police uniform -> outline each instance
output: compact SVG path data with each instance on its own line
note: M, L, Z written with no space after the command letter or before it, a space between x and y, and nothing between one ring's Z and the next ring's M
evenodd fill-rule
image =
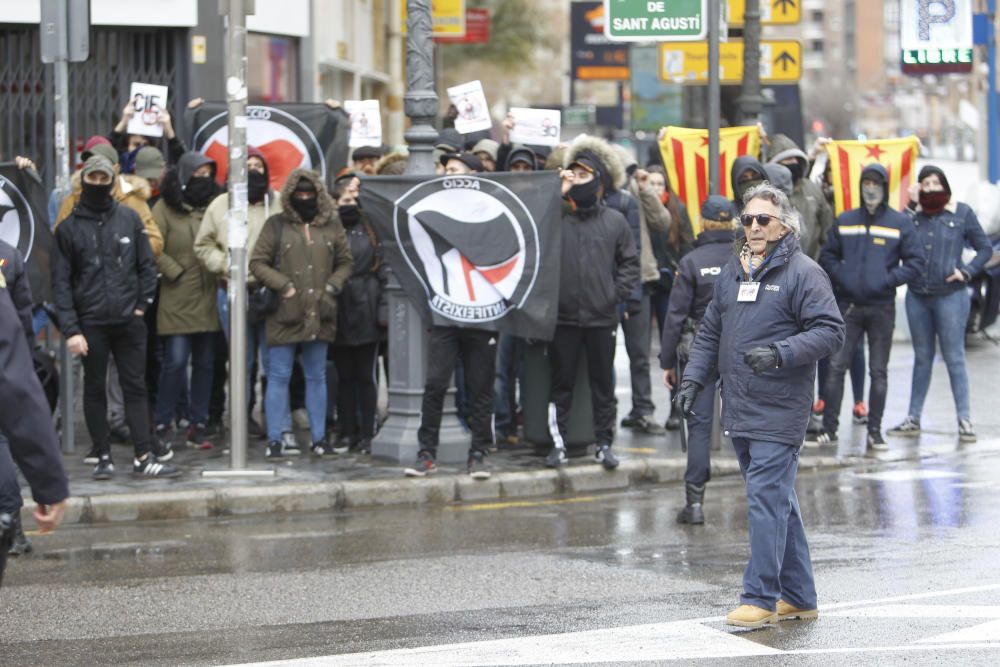
M660 365L663 370L676 368L678 364L677 349L685 330L699 322L712 298L715 284L732 255L733 231L731 226L727 229L704 230L696 240L694 249L681 260L670 296L668 310L661 338ZM715 415L714 402L715 394L713 381L711 390L701 392L693 409L695 413L688 417L687 463L685 482L687 502L677 519L682 523L704 523L701 507L705 486L710 477L710 449L711 433ZM733 218L731 202L718 195L712 195L702 204L701 215L703 220L732 224Z

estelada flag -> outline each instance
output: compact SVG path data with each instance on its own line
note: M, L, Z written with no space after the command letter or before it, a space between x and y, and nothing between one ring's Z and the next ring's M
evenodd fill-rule
M50 272L50 256L52 241L47 212L46 195L40 180L34 172L19 169L14 162L0 163L0 238L19 249L25 260L26 270L33 298L37 305L51 301Z
M700 232L700 207L708 196L708 158L709 136L708 130L669 126L660 142L660 147L665 167L672 187L687 208L693 230L696 235ZM760 156L760 136L757 126L741 126L720 129L720 173L719 194L732 200L730 172L736 158L743 155Z
M331 108L324 104L276 103L247 106L245 119L248 144L260 150L265 156L272 189L280 191L290 173L298 168L314 169L327 183L331 184L337 172L347 164L350 122L345 110ZM206 102L185 114L186 127L191 129L191 150L203 153L217 163L216 178L220 184L225 184L228 170L228 118L227 105L219 102Z
M403 176L362 178L361 205L376 231L386 260L409 298L427 324L508 332L519 337L551 340L557 323L561 249L561 203L559 173L553 171L518 174L504 173L455 176Z
M860 197L860 184L861 172L866 165L877 162L886 168L889 175L889 204L900 210L906 207L909 198L908 189L914 180L916 159L919 153L919 142L915 136L875 141L835 141L826 145L830 162L836 214L859 207L862 203Z

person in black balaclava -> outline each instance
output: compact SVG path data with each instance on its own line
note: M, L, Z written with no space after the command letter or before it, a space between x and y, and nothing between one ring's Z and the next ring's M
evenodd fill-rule
M743 195L752 188L768 180L766 172L763 166L755 157L744 155L736 158L731 169L732 196L735 206L735 210L740 211L743 207Z
M164 238L164 252L156 261L162 276L157 317L157 330L163 341L163 365L155 412L156 434L161 443L166 443L174 420L186 416L190 423L185 436L189 447L207 448L211 445L207 433L215 351L215 335L220 329L214 277L197 258L194 249L195 239L208 206L221 190L215 180L216 163L200 153L188 152L182 156L177 166L164 177L161 200L153 207L153 215ZM187 415L178 414L177 408L187 383L189 360L192 367Z
M609 167L593 152L582 149L561 173L563 196L566 202L562 219L560 283L557 328L547 353L552 367L551 402L554 406L557 429L553 434L555 445L546 460L547 467L561 467L567 460L565 445L579 357L586 354L591 389L594 430L597 443L594 459L610 470L618 467L618 459L612 451L615 415L613 368L615 337L619 320L619 304L629 299L640 278L638 252L626 219L621 213L602 204L605 189L612 183Z

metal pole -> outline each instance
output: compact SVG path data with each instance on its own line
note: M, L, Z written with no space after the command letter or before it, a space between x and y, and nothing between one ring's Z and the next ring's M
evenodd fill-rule
M54 63L54 105L55 115L54 132L56 179L55 184L61 200L69 194L70 190L69 108L68 101L68 72L67 49L63 48L58 59ZM74 359L63 338L60 345L61 379L61 390L60 413L62 432L62 450L69 454L75 452L75 430ZM66 44L68 29L68 11L66 3L59 3L57 27L60 33L61 43Z
M244 0L229 0L227 33L226 86L228 110L229 163L228 170L229 208L228 233L230 256L230 278L228 288L230 311L229 372L230 376L229 397L230 408L231 466L233 470L243 470L247 468L247 274L247 169L246 108L247 98L246 75L246 13Z
M708 22L709 20L708 38L708 113L709 149L709 177L708 190L709 194L718 194L720 181L719 147L720 111L720 50L719 41L721 0L709 0Z
M761 95L760 76L760 40L761 36L760 19L760 0L746 0L744 18L744 68L741 94L739 100L743 123L750 125L757 123L763 106L763 99Z
M1000 132L998 114L998 106L995 15L996 11L996 0L987 0L987 16L988 20L987 31L988 86L987 99L988 143L988 178L991 183L997 183L1000 178Z

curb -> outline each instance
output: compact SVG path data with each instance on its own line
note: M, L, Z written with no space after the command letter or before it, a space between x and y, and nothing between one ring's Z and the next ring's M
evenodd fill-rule
M64 524L107 524L124 522L195 519L354 509L372 509L409 506L444 506L457 503L501 502L514 500L613 492L682 482L687 462L681 459L650 458L624 461L615 471L607 471L596 465L578 465L556 470L538 470L495 473L490 480L478 481L459 474L421 479L399 479L361 480L321 483L289 483L269 485L241 485L222 488L93 495L69 498ZM800 470L813 471L849 467L860 462L854 458L811 457L800 463ZM734 460L712 461L712 478L739 475L738 463ZM24 512L25 523L34 524L29 512Z

